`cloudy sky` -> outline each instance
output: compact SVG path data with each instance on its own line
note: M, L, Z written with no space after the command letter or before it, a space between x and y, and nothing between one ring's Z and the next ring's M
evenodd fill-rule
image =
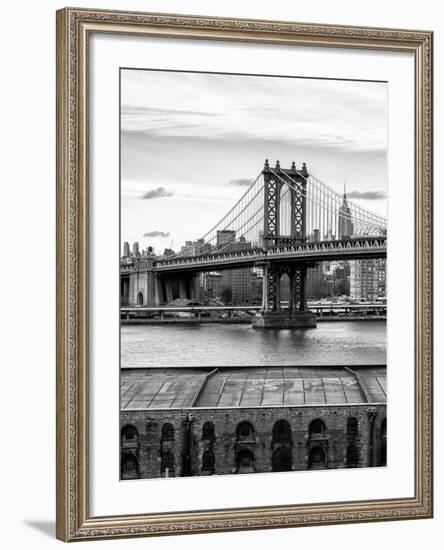
M185 240L194 240L205 233L231 208L261 171L265 157L273 164L279 158L282 167L289 167L293 159L298 167L306 161L308 171L340 192L346 181L348 197L364 207L386 216L387 102L386 83L255 76L210 74L140 70L121 70L121 199L122 241L139 241L142 247L152 245L160 253L172 244L177 251Z

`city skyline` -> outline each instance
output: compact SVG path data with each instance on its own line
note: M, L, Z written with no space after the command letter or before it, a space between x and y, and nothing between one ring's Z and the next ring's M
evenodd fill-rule
M290 78L127 70L122 72L122 175L122 241L140 241L142 249L151 244L159 254L166 248L180 249L186 240L196 240L236 202L262 167L265 158L289 165L294 159L299 165L304 161L322 179L340 193L346 181L348 200L384 215L386 210L386 85L382 83L331 81ZM182 228L185 223L186 235Z
M124 70L121 75L121 168L121 236L124 254L120 261L120 322L121 356L120 464L122 480L374 467L386 466L386 257L387 253L386 182L387 117L386 84L258 76Z

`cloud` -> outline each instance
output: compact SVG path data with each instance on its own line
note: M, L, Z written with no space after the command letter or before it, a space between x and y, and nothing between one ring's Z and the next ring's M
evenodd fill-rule
M173 195L172 191L168 190L163 187L159 187L154 189L153 189L144 193L141 197L142 199L146 199L146 200L165 197L169 197Z
M229 183L229 185L239 186L243 186L248 187L246 186L251 186L253 182L253 179L243 178L239 178L235 179L232 179Z
M147 237L149 237L153 238L158 237L163 237L163 238L171 236L169 232L166 232L154 230L146 233L142 236Z
M347 192L347 197L352 199L375 200L382 200L386 198L386 194L384 192L376 191L350 191L352 192Z
M143 134L152 138L200 139L207 141L262 142L277 141L284 142L294 148L309 144L317 149L322 148L356 152L385 150L387 146L387 87L385 83L236 75L207 74L159 71L133 71L124 71L122 79L122 133L133 134Z

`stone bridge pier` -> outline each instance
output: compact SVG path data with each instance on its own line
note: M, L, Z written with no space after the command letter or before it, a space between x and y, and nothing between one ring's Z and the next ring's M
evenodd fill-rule
M154 254L131 259L132 263L125 270L125 266L121 268L120 289L121 306L139 306L154 307L167 304L176 299L186 299L198 302L200 298L200 287L199 274L187 274L179 273L176 275L160 275L156 268L156 256Z
M277 265L270 262L266 262L261 266L263 270L263 281L262 304L261 310L253 319L253 328L312 328L316 327L316 315L308 310L306 306L305 287L307 264L299 264ZM281 302L281 279L283 275L287 275L290 282L290 293L288 307L282 309Z

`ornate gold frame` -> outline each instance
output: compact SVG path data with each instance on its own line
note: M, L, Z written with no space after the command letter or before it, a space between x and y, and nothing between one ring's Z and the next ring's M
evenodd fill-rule
M105 538L271 528L309 525L424 518L431 518L433 504L432 481L432 218L432 32L426 31L307 24L301 23L93 10L66 7L57 13L57 538L66 541ZM271 507L105 517L91 517L88 510L87 324L87 251L88 247L87 200L86 41L90 32L105 32L210 39L407 51L414 53L416 70L415 103L416 131L415 247L416 311L415 402L415 496L411 498Z

